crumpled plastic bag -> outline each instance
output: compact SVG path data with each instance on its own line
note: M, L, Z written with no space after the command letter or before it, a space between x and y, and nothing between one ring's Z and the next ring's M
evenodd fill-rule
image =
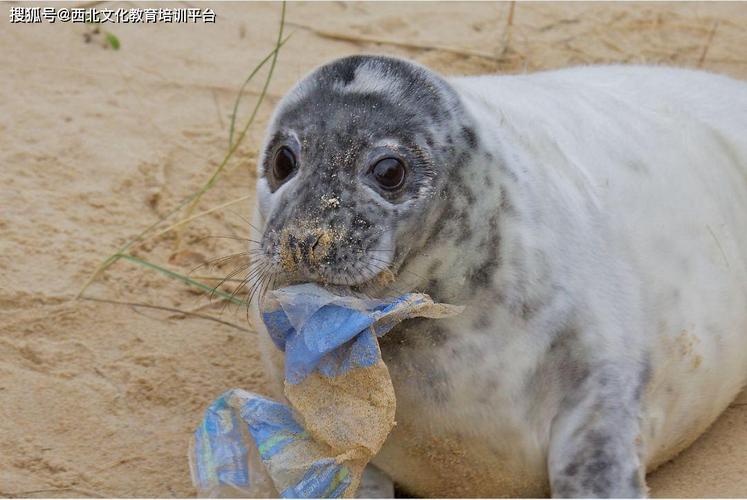
M240 389L229 390L211 404L195 434L190 459L193 482L200 496L266 496L270 484L284 498L337 498L354 496L364 467L379 450L393 427L396 402L389 372L382 360L377 339L403 320L415 317L444 318L460 313L462 307L435 303L427 295L412 293L388 300L368 299L337 295L317 285L303 284L269 292L263 305L262 318L275 345L285 352L285 394L292 407Z

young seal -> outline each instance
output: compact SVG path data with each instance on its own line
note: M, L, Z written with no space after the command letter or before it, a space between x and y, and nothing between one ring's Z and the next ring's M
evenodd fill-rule
M510 496L629 497L646 495L645 474L689 445L733 399L747 379L747 84L726 77L681 69L615 66L579 68L525 75L445 79L418 64L386 57L356 56L338 60L314 70L282 99L272 118L258 168L254 277L259 289L300 281L334 284L373 295L422 290L441 302L468 306L462 315L448 320L411 320L382 338L381 347L397 393L397 425L374 463L408 493L424 496ZM283 359L263 334L263 351L274 369Z

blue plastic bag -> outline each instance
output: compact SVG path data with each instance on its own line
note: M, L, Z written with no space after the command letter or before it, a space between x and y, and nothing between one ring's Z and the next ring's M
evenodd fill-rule
M434 303L427 295L410 293L390 300L366 299L336 295L318 285L304 284L268 292L263 305L262 319L275 345L286 353L285 364L286 394L298 412L288 406L239 389L230 390L212 403L195 435L191 461L193 482L201 496L266 496L270 481L281 496L288 498L335 498L353 496L364 466L379 449L394 423L394 395L386 366L382 363L377 339L405 319L415 317L444 318L461 312L461 307ZM352 398L346 399L345 390L338 390L347 383L355 384L356 376L364 371L381 383L374 389L382 392L381 407L369 408L367 414L380 415L380 422L352 420L339 422L339 429L327 434L316 424L326 415L355 413L314 407L305 396L327 391L327 404L337 404L342 411L348 409L346 405L364 404ZM340 441L334 442L341 428L350 434L361 433L360 443L353 434L349 442L355 453L339 453ZM314 433L309 433L298 421L303 421ZM327 386L324 379L335 382Z

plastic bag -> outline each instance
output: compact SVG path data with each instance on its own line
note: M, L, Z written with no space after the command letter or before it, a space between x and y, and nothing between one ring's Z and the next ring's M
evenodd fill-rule
M285 352L285 394L292 407L237 389L229 391L211 404L195 434L191 460L193 482L201 496L267 496L270 482L280 495L287 498L334 498L354 496L364 467L379 450L394 425L395 397L388 371L382 360L377 339L405 319L415 317L441 318L459 314L461 307L435 303L425 294L407 294L391 300L366 299L337 295L317 285L305 284L268 292L261 316L275 345Z

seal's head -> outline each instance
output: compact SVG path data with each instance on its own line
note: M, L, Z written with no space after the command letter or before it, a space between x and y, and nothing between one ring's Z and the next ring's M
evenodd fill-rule
M337 60L318 68L297 84L279 104L272 118L258 167L258 217L262 234L259 264L290 281L314 281L330 284L354 286L393 276L411 253L418 250L429 237L434 221L444 209L444 195L451 171L459 168L462 153L474 139L458 96L446 81L426 68L404 60L375 56L354 56Z

